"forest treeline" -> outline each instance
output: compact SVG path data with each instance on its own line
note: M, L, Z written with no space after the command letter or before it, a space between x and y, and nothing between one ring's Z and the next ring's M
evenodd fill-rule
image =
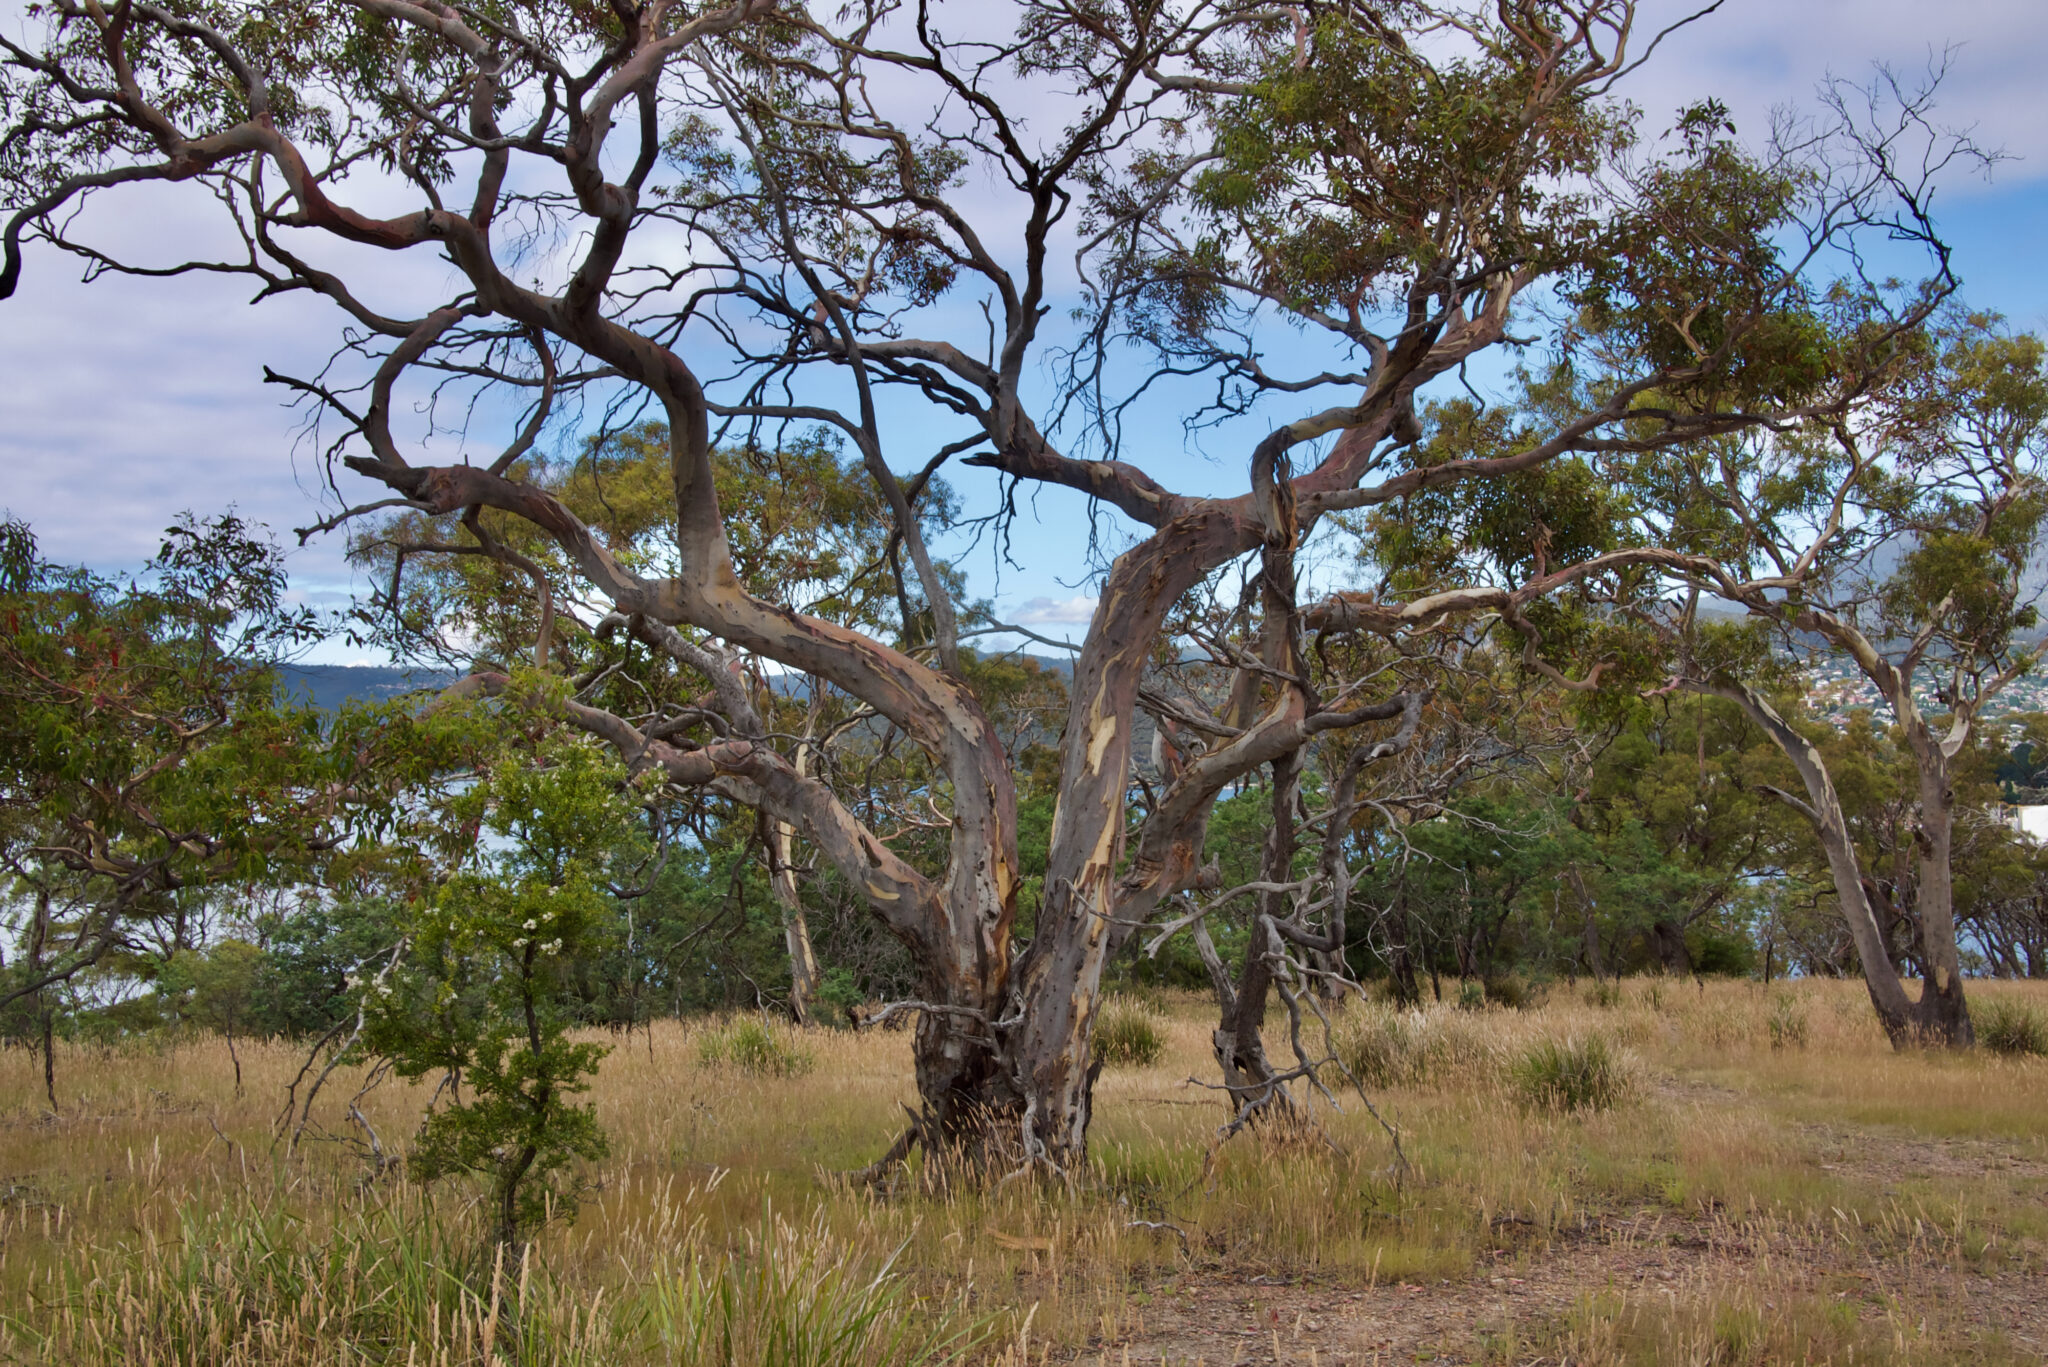
M26 525L8 527L5 743L8 893L0 1030L18 1047L194 1027L248 1037L321 1038L355 1019L364 982L416 929L419 868L422 820L442 823L491 755L520 749L524 712L495 704L456 723L437 689L318 707L264 655L307 645L323 625L291 607L275 548L232 518L180 525L144 575L116 580L41 560ZM1444 739L1415 763L1442 768L1446 743L1473 757L1452 785L1367 808L1354 822L1354 911L1342 971L1396 1001L1483 996L1511 1004L1553 980L1629 975L1855 976L1859 965L1809 825L1775 795L1797 780L1780 750L1729 701L1689 695L1589 701L1560 694L1504 653L1478 650L1427 710ZM716 799L651 805L591 857L608 884L599 928L567 969L563 1003L576 1023L619 1030L703 1011L757 1011L847 1026L876 1004L916 995L916 968L838 872L778 849L756 812ZM2009 825L2004 807L2048 779L2048 714L2012 712L1979 729L1958 770L1957 919L1971 973L2048 978L2048 850ZM1785 658L1776 704L1825 755L1853 825L1896 968L1919 978L1912 759L1873 709L1825 717L1808 709L1803 674ZM1037 911L1056 794L1050 744L1067 706L1067 673L1019 650L966 659L976 696L1017 738L1023 936ZM879 822L928 798L937 778L917 755L855 725L833 754ZM1255 883L1271 823L1270 791L1255 777L1218 802L1205 852L1223 886ZM1210 978L1190 936L1152 947L1137 939L1111 967L1112 983L1206 989ZM781 877L789 876L816 963L809 1002L794 1003ZM847 704L780 679L753 678L757 706L796 713ZM488 835L436 826L448 868L492 859ZM1218 951L1236 958L1249 931L1241 915L1209 920ZM896 846L926 864L943 859L942 846L904 821ZM1158 776L1150 759L1133 770L1134 802Z

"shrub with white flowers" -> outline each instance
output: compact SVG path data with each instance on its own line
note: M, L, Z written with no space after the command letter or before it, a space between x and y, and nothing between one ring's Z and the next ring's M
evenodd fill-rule
M576 1102L607 1049L573 1039L576 974L606 951L623 919L606 874L642 840L640 790L609 751L572 733L548 729L538 741L526 734L452 800L447 819L476 834L454 868L413 910L410 953L368 1006L366 1044L408 1079L439 1073L452 1082L425 1119L408 1157L412 1173L423 1180L467 1174L490 1181L496 1239L516 1251L548 1214L573 1210L575 1191L562 1180L578 1161L601 1158L607 1142L591 1105Z

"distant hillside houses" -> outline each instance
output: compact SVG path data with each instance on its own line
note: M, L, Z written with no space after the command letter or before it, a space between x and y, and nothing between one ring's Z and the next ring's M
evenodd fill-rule
M1814 665L1806 673L1808 703L1815 713L1842 725L1850 711L1859 708L1883 708L1884 701L1876 686L1852 665L1841 661L1825 660ZM2013 681L1996 697L1986 711L1986 717L2048 711L2048 678L2033 674ZM1916 700L1925 712L1938 713L1946 709L1929 688L1917 691Z

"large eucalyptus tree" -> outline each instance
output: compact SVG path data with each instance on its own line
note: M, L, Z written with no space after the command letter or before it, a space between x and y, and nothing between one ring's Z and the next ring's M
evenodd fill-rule
M215 270L333 302L338 363L294 384L339 432L349 517L395 508L459 520L470 548L525 573L485 515L541 532L617 626L707 681L700 707L649 712L609 673L564 710L633 759L785 822L862 895L918 963L925 984L915 1055L924 1110L904 1142L969 1145L993 1161L1069 1169L1086 1158L1090 1034L1104 967L1169 896L1202 882L1203 827L1216 796L1264 766L1291 793L1316 738L1417 716L1400 674L1311 678L1304 625L1401 637L1464 611L1500 612L1519 629L1536 598L1613 568L1549 552L1537 509L1523 527L1541 572L1512 587L1405 579L1310 610L1296 561L1335 512L1392 508L1428 490L1503 488L1575 450L1650 448L1841 409L1920 298L1860 294L1857 327L1830 332L1814 272L1826 245L1872 222L1901 188L1888 160L1825 137L1752 159L1638 152L1635 111L1613 94L1645 47L1632 0L1472 0L1268 5L1232 0L1017 0L1002 6L857 0L848 5L314 0L310 3L52 0L5 50L5 296L27 263L67 250L106 270ZM917 513L930 474L953 459L1000 473L1005 489L1067 489L1113 520L1094 616L1076 657L1044 891L1028 947L1014 941L1020 879L1011 756L964 676L959 611ZM775 424L819 424L845 440L892 514L905 620L892 638L752 592L733 569L732 535L750 511L720 501L714 447ZM828 682L931 756L946 852L921 864L761 722L732 667L744 655ZM544 431L604 409L663 422L672 474L671 547L655 561L632 556L520 469ZM1587 378L1504 449L1468 459L1418 459L1418 393L1541 341ZM183 183L218 207L240 256L131 262L96 246L88 201L139 182ZM1146 696L1152 662L1177 657L1176 609L1243 570L1242 611L1212 649L1229 682L1217 699ZM395 416L434 385L502 395L503 448L435 465ZM1242 416L1233 490L1185 490L1154 440L1159 402L1190 424ZM1147 801L1132 805L1134 719L1142 707L1168 715L1180 736ZM1263 900L1260 946L1342 944L1309 898ZM361 248L444 260L401 289ZM1924 232L1912 198L1890 228ZM1245 1009L1267 991L1250 965Z

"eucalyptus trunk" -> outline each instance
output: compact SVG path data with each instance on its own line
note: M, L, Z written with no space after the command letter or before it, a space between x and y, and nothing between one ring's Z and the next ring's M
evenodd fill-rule
M1933 966L1916 1002L1894 965L1871 904L1853 837L1826 764L1816 747L1783 719L1767 700L1745 684L1692 682L1685 686L1732 700L1767 734L1792 763L1806 790L1805 800L1771 790L1811 824L1828 863L1841 914L1849 930L1873 1007L1890 1041L1899 1049L1935 1042L1962 1049L1974 1042L1959 969L1950 899L1951 801L1946 764L1938 746L1915 752L1921 759L1921 946L1924 962Z

